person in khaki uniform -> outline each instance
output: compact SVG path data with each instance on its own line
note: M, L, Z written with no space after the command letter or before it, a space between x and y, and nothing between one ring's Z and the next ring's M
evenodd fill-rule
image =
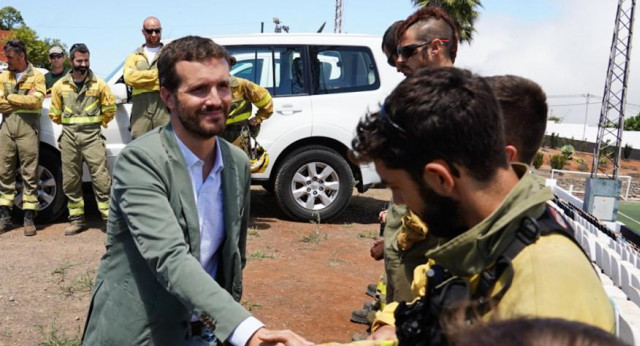
M512 149L507 149L501 108L487 81L466 71L452 68L418 70L400 84L385 101L380 113L368 116L359 123L354 149L362 159L373 160L382 179L392 191L394 200L405 204L429 226L429 233L443 239L441 245L425 253L425 257L446 269L453 277L445 283L455 280L466 283L474 300L483 319L511 319L525 316L559 318L585 323L610 332L615 331L615 318L613 308L589 260L572 238L569 226L547 203L554 194L521 164L508 164ZM429 302L443 297L446 291L433 288L433 282L426 282L432 290L425 292L426 268L418 267L414 277L414 293L423 295L417 306L430 306ZM391 328L402 344L408 322L423 325L424 320L405 320L407 308L402 302L396 314L396 328ZM534 225L535 230L524 242L522 236L528 225ZM540 144L541 136L538 142L526 144L533 147ZM441 315L428 316L432 322ZM372 338L382 337L376 331ZM498 264L507 263L506 268ZM525 244L513 251L521 243Z
M52 99L49 117L56 123L63 125L63 130L59 140L59 144L62 155L63 185L64 194L69 198L68 204L70 225L65 231L65 235L72 235L80 233L86 229L84 221L84 203L82 191L82 163L85 162L89 168L98 207L104 221L108 218L110 185L111 180L108 170L104 138L101 133L100 126L107 127L107 123L113 119L116 111L115 99L106 83L90 70L89 50L83 43L72 45L70 52L73 71L55 84L52 90Z
M39 121L45 90L44 76L28 62L25 44L19 40L10 40L4 46L4 51L8 64L8 70L0 74L0 111L3 115L0 127L0 233L11 226L10 215L15 195L16 166L19 159L23 186L22 208L25 212L24 219L24 236L32 236L36 234L36 230L33 219L38 208L37 187L38 179L37 172L39 149L38 137L39 127Z
M159 20L155 17L147 17L143 22L142 34L145 38L145 44L129 55L125 62L123 74L125 83L132 88L133 101L130 121L131 125L131 137L135 139L154 128L168 124L170 117L166 107L160 97L159 90L160 90L157 65L157 59L164 45L160 42L162 28Z
M230 80L232 91L232 100L230 114L226 124L226 129L222 132L220 136L249 154L249 136L256 137L259 132L261 123L272 115L273 111L273 104L271 96L266 89L248 80L242 78L231 76ZM255 116L251 118L252 112L252 105L255 105L258 109ZM231 56L230 61L231 65L235 64L235 59Z

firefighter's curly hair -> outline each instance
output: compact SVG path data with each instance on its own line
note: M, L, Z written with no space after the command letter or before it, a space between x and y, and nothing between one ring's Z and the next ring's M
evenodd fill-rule
M477 181L487 181L493 177L498 168L508 168L503 133L503 121L498 103L490 87L484 79L468 71L452 68L432 68L419 70L399 84L387 98L380 112L369 114L357 124L355 137L352 143L356 158L361 162L380 159L387 168L406 170L414 179L421 177L424 165L436 159L442 159L450 166L453 174L457 175L457 170L453 165L465 168Z
M229 62L229 57L228 53L224 47L215 43L213 40L197 36L188 36L172 41L163 48L158 59L158 70L160 86L164 87L173 92L177 89L181 82L176 72L176 64L180 61L195 61L200 62L212 58L223 58Z

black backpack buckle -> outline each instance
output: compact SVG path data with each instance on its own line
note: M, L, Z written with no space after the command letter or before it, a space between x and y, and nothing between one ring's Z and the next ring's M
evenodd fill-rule
M539 238L540 234L540 228L538 222L534 219L528 216L527 216L522 219L521 223L521 227L519 229L516 234L516 238L518 239L526 245L532 244Z

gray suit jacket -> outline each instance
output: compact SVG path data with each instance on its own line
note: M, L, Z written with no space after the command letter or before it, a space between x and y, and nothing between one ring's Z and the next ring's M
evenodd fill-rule
M192 312L198 315L203 322L213 327L217 337L224 341L242 321L250 315L239 303L242 291L242 270L245 264L246 234L249 216L250 180L249 164L245 153L219 138L217 142L221 149L224 165L222 180L226 237L219 250L220 256L217 278L213 280L199 264L200 236L197 210L189 173L171 126L154 130L128 145L118 157L114 171L106 247L99 269L83 338L84 345L178 345L183 344Z

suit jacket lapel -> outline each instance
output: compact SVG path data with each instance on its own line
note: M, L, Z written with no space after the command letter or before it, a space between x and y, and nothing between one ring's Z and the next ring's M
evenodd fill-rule
M236 163L230 151L229 144L222 140L218 139L216 144L220 146L224 164L224 168L221 173L222 177L222 181L221 181L224 199L225 230L227 239L233 242L235 242L238 236L237 228L237 224L242 218L243 211L240 196L238 196L238 177Z
M181 151L174 134L172 127L169 123L162 131L162 141L171 163L173 176L176 180L171 183L180 185L178 190L180 202L182 206L182 211L187 222L189 240L187 239L191 248L190 251L199 261L200 257L200 237L199 220L197 210L196 200L193 192L192 181Z

